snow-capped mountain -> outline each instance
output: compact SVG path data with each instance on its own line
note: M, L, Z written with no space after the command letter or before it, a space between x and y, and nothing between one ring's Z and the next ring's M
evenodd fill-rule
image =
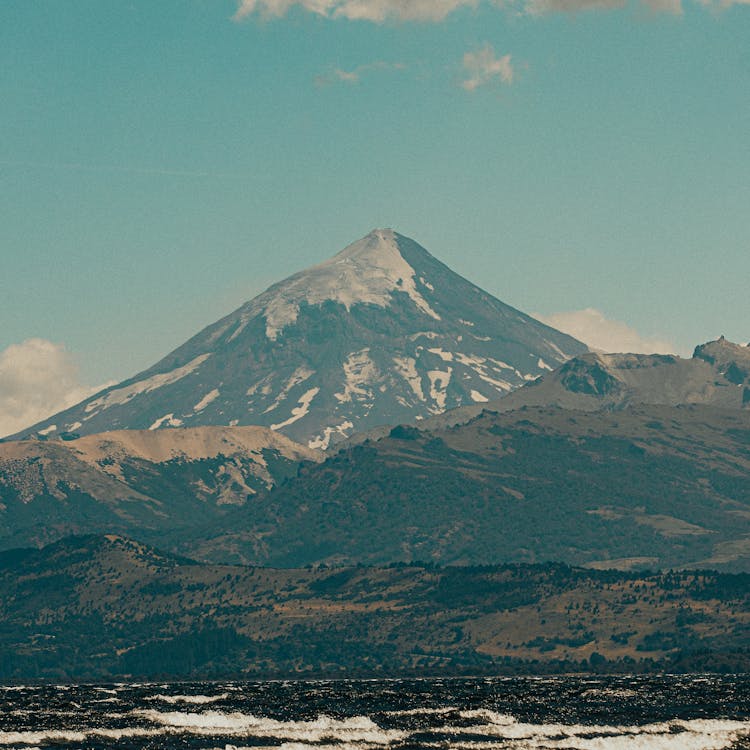
M382 424L423 419L455 407L494 400L588 349L585 345L508 306L456 274L413 241L388 229L376 230L323 263L289 277L204 330L149 369L23 432L23 436L41 435L51 437L116 430L211 425L264 425L320 450L358 431Z

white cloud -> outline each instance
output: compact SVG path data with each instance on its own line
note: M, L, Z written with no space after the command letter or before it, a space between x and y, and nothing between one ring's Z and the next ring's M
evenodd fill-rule
M93 388L80 383L78 368L71 355L63 346L43 339L35 338L8 347L0 353L0 437L13 434L59 411L71 407L101 388Z
M441 21L458 8L465 7L476 7L480 0L239 0L238 7L233 19L238 20L257 13L265 17L282 17L293 7L300 7L310 12L326 17L383 22L387 20L414 21Z
M389 63L382 61L377 61L372 63L361 65L351 70L347 70L336 67L324 74L318 75L315 79L316 86L325 86L337 83L342 83L354 85L359 83L363 75L377 70L390 71L403 70L406 66L400 63Z
M537 319L550 326L571 335L594 349L612 353L642 353L646 354L659 353L665 354L676 353L676 347L668 341L654 337L643 337L634 329L623 322L609 319L601 312L593 308L587 308L582 310L553 313L549 315L534 315Z
M550 13L575 13L584 11L613 10L624 8L630 4L629 0L519 0L523 12L530 15L542 15ZM650 11L656 13L667 13L678 15L682 13L682 0L640 0L640 3ZM496 4L512 8L515 4L514 0L498 0Z
M468 76L460 85L467 91L474 91L480 87L495 82L501 82L508 85L513 82L514 71L509 53L498 58L491 44L486 44L476 51L464 53L463 62L463 68Z
M285 16L294 6L327 18L342 18L380 23L390 20L407 21L440 22L455 11L462 8L476 8L483 4L489 4L507 10L532 15L543 15L549 13L575 13L584 11L621 9L630 5L641 5L652 12L679 15L683 10L683 0L238 0L238 6L233 18L238 21L249 16L256 15L266 18L279 18ZM710 8L726 8L733 5L750 5L750 0L696 0L696 4Z

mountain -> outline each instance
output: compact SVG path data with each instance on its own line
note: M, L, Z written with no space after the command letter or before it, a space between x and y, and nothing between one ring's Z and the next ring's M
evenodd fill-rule
M486 408L496 411L510 411L529 406L551 406L588 411L624 409L634 404L677 405L697 404L729 409L750 409L750 347L732 343L723 338L696 347L691 359L667 355L585 353L572 358L554 371L546 374L503 398L487 404L459 408L430 419L425 423L427 427L441 427L468 421ZM371 436L382 436L386 432L379 430ZM360 435L353 438L359 442L368 435Z
M164 427L218 425L263 425L320 450L356 432L379 425L419 420L461 405L486 402L511 391L587 349L583 344L508 306L451 271L417 243L391 230L376 230L323 263L279 282L229 315L202 331L148 370L30 428L16 437L82 435L121 429L156 430Z
M68 534L112 531L135 534L144 539L158 539L164 531L175 532L222 515L232 506L242 504L297 470L299 462L319 460L320 453L297 444L282 435L261 427L205 427L152 431L124 431L104 433L68 440L0 442L0 548L49 542Z
M746 671L750 662L750 618L748 576L704 573L633 574L576 569L557 564L466 568L406 567L279 570L197 564L116 535L67 538L40 550L23 549L0 553L0 678L7 680L51 679L68 681L184 677L355 676L359 675L492 674L587 671Z
M698 406L640 405L617 411L584 412L553 407L527 407L504 413L486 411L465 424L439 429L393 428L388 436L343 449L320 464L304 466L294 477L275 486L261 502L248 504L172 546L204 559L294 567L309 564L382 564L420 560L444 564L476 565L556 561L592 567L629 569L695 567L750 571L750 411Z

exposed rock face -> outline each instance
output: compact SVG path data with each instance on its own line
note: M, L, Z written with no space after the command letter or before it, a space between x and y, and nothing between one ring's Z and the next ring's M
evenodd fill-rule
M44 441L32 440L0 443L0 548L51 541L67 533L116 531L134 533L149 539L160 539L162 534L216 520L232 506L241 505L282 478L296 473L300 462L317 460L321 455L263 427L204 427L154 431L119 431L83 437L73 441Z
M430 419L426 424L431 427L464 423L486 408L496 411L509 411L530 406L552 406L589 411L620 409L636 404L667 405L672 406L698 404L728 409L750 409L750 348L731 343L723 339L697 346L691 359L665 355L585 353L571 359L556 370L499 400L488 404L460 408Z
M322 264L287 278L195 336L153 367L22 433L28 435L56 437L68 433L83 434L122 429L156 430L167 427L210 425L263 425L321 450L357 431L383 424L419 420L458 406L494 400L588 349L583 344L502 303L452 271L413 241L390 230L376 230Z

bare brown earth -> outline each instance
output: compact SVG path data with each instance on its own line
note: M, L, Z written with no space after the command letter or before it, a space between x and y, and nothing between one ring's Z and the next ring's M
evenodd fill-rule
M120 536L69 538L41 550L23 550L0 553L0 678L104 679L116 676L237 676L503 673L596 670L600 671L693 670L741 671L750 666L750 576L707 572L631 573L577 569L557 564L459 568L405 566L283 570L220 565L202 565L167 555Z
M300 462L320 460L321 455L273 431L260 427L200 427L149 431L116 431L66 440L32 440L0 442L0 548L49 542L68 534L113 530L123 533L153 534L185 527L211 517L219 516L230 506L242 504L290 473L295 473Z

